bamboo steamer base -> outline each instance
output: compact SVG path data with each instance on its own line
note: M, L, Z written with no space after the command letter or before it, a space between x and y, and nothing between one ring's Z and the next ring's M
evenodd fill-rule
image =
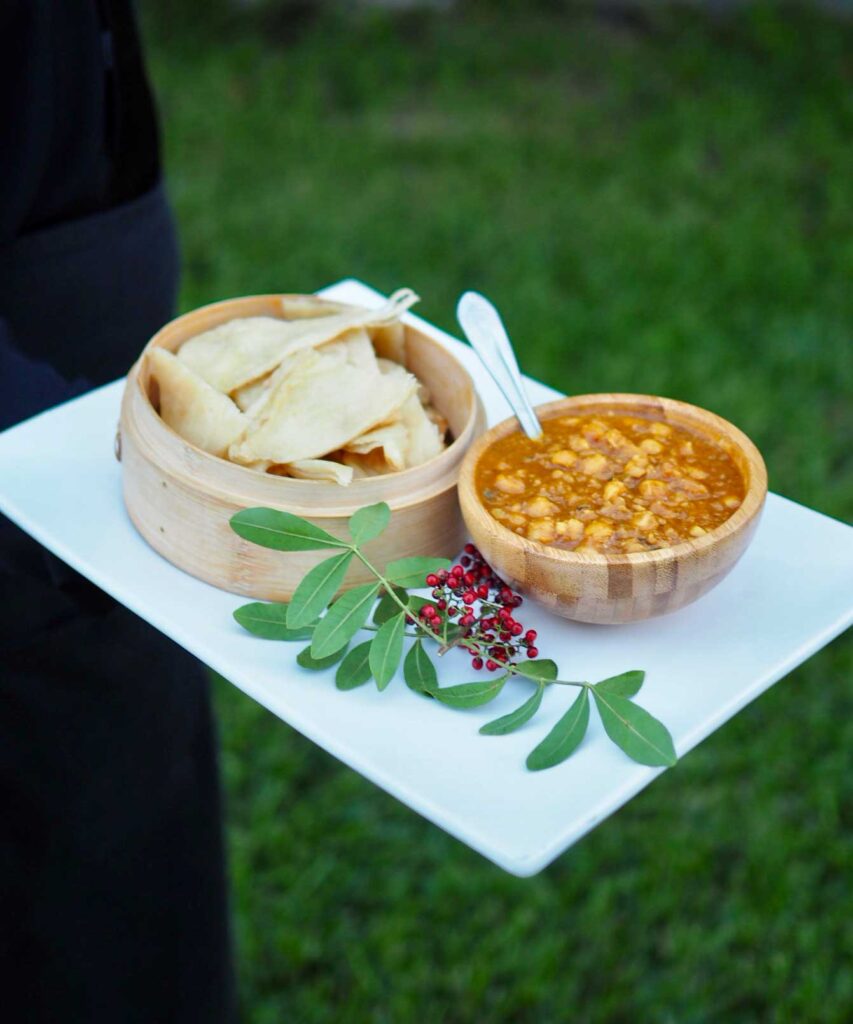
M407 366L430 390L434 404L447 419L455 441L441 454L426 464L403 472L355 480L348 488L321 481L298 480L259 473L209 455L182 439L161 420L155 408L156 384L150 378L144 354L130 372L124 394L119 429L124 501L132 523L149 545L174 565L200 579L229 592L264 600L287 601L306 572L331 554L328 550L287 553L263 548L243 540L230 528L229 520L238 510L260 506L288 511L306 518L341 539L348 539L347 520L359 507L385 500L391 509L390 524L381 536L365 546L365 555L380 569L394 559L411 556L455 556L464 542L465 528L457 498L457 477L466 450L484 428L484 414L470 377L460 363L437 341L406 325ZM260 296L218 303L190 313L165 326L145 349L162 345L174 352L185 339L237 316L278 315L280 296ZM374 580L372 575L355 559L345 580L343 589ZM340 307L306 296L306 311L332 311Z

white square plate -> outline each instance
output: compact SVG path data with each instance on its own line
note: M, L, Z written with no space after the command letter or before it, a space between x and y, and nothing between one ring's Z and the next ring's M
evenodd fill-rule
M457 712L416 696L399 679L382 694L369 685L348 693L335 690L332 671L318 675L299 668L294 659L301 645L261 641L240 630L231 612L245 601L186 576L152 551L138 536L125 513L113 443L123 383L118 381L34 418L0 435L0 509L46 547L320 746L506 870L520 876L533 875L654 779L660 771L635 764L608 741L594 712L585 742L569 761L544 773L528 773L524 758L568 705L572 692L549 690L540 715L517 733L504 737L479 737L478 726L521 702L520 687L512 686L494 702L476 711ZM638 701L667 724L681 756L763 691L834 638L853 621L853 529L772 494L753 543L730 575L709 595L672 616L617 628L567 623L527 603L524 623L539 630L542 656L555 658L569 678L599 679L635 667L648 672ZM491 423L506 417L508 409L470 349L415 316L408 319L452 349L475 376ZM320 293L345 302L376 306L382 296L358 282L345 281ZM444 685L473 677L465 658L451 654L440 671ZM556 392L530 381L534 404L556 397Z

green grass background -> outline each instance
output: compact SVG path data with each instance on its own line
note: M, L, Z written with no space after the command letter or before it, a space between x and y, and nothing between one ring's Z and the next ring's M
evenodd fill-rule
M842 519L853 516L853 345L853 25L767 5L713 18L683 10L610 14L554 3L462 4L449 14L306 16L300 6L157 5L147 22L151 69L162 107L168 174L186 251L183 306L264 290L309 291L351 275L386 291L409 284L424 297L418 312L451 331L456 296L477 287L498 301L529 373L567 392L638 390L675 396L712 408L747 430L766 456L773 489ZM523 881L507 876L335 761L220 680L215 687L222 737L241 998L249 1022L576 1022L847 1021L853 1011L852 644L839 640L764 696L538 877Z

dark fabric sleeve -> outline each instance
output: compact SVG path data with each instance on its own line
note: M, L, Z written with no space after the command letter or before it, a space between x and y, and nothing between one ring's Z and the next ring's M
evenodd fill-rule
M31 416L88 390L91 385L81 377L69 383L49 364L28 358L14 344L7 322L0 316L0 431Z

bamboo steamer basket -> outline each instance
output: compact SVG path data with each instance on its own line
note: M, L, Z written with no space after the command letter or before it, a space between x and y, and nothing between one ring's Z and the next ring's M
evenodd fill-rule
M175 566L225 591L264 600L287 601L306 572L329 555L330 551L281 552L259 547L240 538L229 526L230 517L244 508L261 506L299 514L339 538L348 538L347 520L358 508L384 500L391 508L390 523L382 535L365 546L365 553L380 569L394 559L411 556L453 557L464 543L465 529L457 497L457 480L462 459L474 439L485 429L485 416L469 373L443 345L415 328L405 324L406 366L428 387L434 404L447 420L453 440L446 450L425 464L396 473L355 480L348 486L262 474L211 455L178 436L157 414L157 381L150 375L145 353L158 346L175 352L186 339L236 317L281 316L282 298L290 302L289 317L327 315L344 307L310 296L263 295L223 301L195 310L167 324L150 341L125 382L116 450L122 465L124 501L131 521L150 546ZM342 589L373 581L372 575L354 559ZM330 403L341 397L329 394Z
M471 536L486 559L508 582L561 617L586 623L621 624L674 612L704 595L727 575L749 545L759 521L767 493L767 472L761 455L750 439L732 424L710 412L690 404L661 397L620 393L573 396L536 407L540 419L613 410L630 415L638 415L690 429L716 442L732 457L744 481L745 496L741 505L727 520L704 535L672 546L635 554L606 554L593 551L572 551L526 539L496 521L483 506L476 484L477 462L492 443L519 429L515 418L503 421L484 433L471 447L463 463L459 485L462 510Z

